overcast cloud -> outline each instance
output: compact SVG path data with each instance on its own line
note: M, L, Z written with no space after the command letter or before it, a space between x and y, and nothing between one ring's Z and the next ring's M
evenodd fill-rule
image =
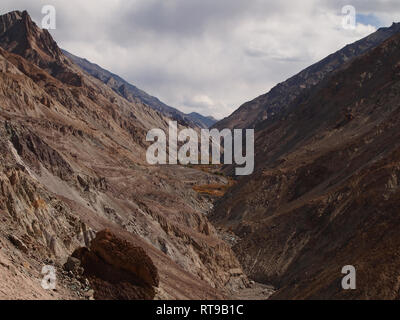
M84 57L121 76L138 87L159 98L166 103L185 112L196 112L221 118L227 116L245 102L265 93L275 85L344 46L365 36L382 26L390 26L393 21L400 21L400 0L355 1L325 0L282 1L259 0L61 0L56 1L2 0L1 14L16 9L27 10L39 25L42 18L41 9L44 4L54 5L57 10L57 30L50 31L60 46L74 54ZM342 28L341 8L345 5L353 5L357 10L358 23L355 30L346 30Z

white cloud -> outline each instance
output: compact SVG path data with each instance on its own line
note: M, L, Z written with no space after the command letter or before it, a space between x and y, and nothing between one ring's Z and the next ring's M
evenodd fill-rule
M53 34L60 45L75 54L85 57L122 76L127 80L171 105L188 112L196 111L206 115L210 114L220 118L228 115L243 103L264 93L277 84L349 43L353 42L374 31L374 27L358 23L356 30L344 30L341 26L341 9L348 1L334 0L275 1L269 0L124 0L50 1L2 0L2 12L27 8L35 20L41 21L40 9L43 4L53 4L57 7L58 28ZM352 2L360 14L373 14L383 23L390 25L392 19L400 19L400 5L398 0L361 1L357 0Z

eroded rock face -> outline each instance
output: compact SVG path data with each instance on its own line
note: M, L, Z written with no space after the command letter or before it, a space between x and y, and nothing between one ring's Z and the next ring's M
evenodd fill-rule
M155 295L155 291L154 287L158 287L159 283L159 278L158 271L151 259L142 248L134 246L125 240L119 238L113 234L108 230L104 230L97 233L96 238L91 242L90 249L85 247L76 250L72 256L80 260L84 271L83 275L89 279L90 284L94 291L94 298L102 300L106 299L127 300L132 300L143 299L148 300L153 299Z
M76 248L88 246L96 231L108 228L119 236L123 233L135 246L144 248L156 266L160 275L159 298L180 299L212 299L224 297L225 285L243 285L246 277L229 273L233 269L240 269L240 265L230 247L222 241L206 217L212 203L199 195L191 187L217 182L224 183L224 178L183 166L149 166L146 161L146 134L149 129L161 128L167 131L169 119L139 101L130 102L112 90L109 86L85 73L62 54L50 35L36 26L26 13L14 12L1 17L0 48L0 218L4 220L0 227L0 239L5 238L11 250L18 250L28 259L45 263L48 258L61 266ZM62 70L77 74L83 81L79 84L66 80ZM13 244L7 239L13 233L24 245ZM29 254L23 253L25 246Z

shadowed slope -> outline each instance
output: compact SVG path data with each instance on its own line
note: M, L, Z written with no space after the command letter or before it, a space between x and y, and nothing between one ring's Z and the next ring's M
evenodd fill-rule
M398 270L400 266L398 251L400 240L398 229L400 223L398 209L400 204L399 173L400 138L398 128L400 124L400 34L397 34L372 51L354 61L345 68L325 80L313 89L306 91L276 118L264 121L257 126L256 157L257 170L254 175L240 180L217 206L212 218L219 226L232 227L239 239L234 249L248 275L257 280L274 284L281 288L272 297L279 299L331 299L335 298L384 299L399 299ZM346 265L354 265L357 270L357 290L344 291L341 287L341 268Z

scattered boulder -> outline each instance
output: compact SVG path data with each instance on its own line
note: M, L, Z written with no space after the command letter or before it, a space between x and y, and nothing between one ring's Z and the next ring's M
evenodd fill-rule
M75 274L79 275L83 273L83 269L81 267L81 263L79 259L72 257L68 257L67 261L64 265L64 270L71 272L74 274Z

